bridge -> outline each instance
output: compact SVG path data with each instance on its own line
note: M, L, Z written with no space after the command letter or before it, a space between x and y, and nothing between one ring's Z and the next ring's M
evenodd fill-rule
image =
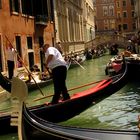
M108 49L111 45L111 44L115 43L119 45L118 46L119 48L123 48L125 49L128 44L128 39L125 37L121 35L108 35L110 34L106 35L108 34L102 34L104 35L99 35L95 37L96 38L90 41L85 43L85 48L90 48L88 49L92 48L101 47L105 47L105 45Z

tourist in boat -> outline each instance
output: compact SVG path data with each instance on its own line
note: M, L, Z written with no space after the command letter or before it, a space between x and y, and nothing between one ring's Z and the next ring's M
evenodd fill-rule
M113 55L118 55L119 50L118 49L118 44L113 44L110 49L110 54Z
M131 51L130 52L135 54L136 52L135 46L134 42L133 42L130 40L128 40L128 42L127 51Z
M11 79L12 79L12 78L14 74L14 69L15 63L14 65L15 55L15 51L11 44L10 44L6 47L7 53L7 59L8 73L8 78Z
M84 52L84 54L87 60L92 59L92 53L91 49L86 48Z
M45 65L46 69L50 68L52 72L52 76L54 85L54 94L53 98L51 102L51 104L55 104L58 103L58 102L60 98L61 93L63 97L63 100L67 100L71 98L70 97L67 90L66 83L67 69L67 65L64 59L61 54L55 47L51 47L49 44L45 44L43 47L43 50L45 54Z

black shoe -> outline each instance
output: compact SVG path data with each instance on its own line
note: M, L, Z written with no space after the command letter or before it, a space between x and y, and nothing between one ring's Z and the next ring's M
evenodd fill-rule
M59 103L57 102L52 102L48 103L48 105L54 105Z
M64 100L61 101L65 101L70 99L70 97L69 95L66 99L66 97L62 99Z

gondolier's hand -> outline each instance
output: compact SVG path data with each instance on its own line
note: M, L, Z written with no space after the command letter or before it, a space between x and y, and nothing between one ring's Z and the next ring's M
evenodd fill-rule
M48 67L46 68L50 76L51 79L52 77L52 72Z
M43 63L44 66L47 70L50 76L51 77L52 77L52 73L50 69L49 69L45 63Z

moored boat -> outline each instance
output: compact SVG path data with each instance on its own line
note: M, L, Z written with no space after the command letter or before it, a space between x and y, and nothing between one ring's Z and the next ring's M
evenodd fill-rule
M65 57L65 59L68 65L68 68L73 68L78 66L82 66L82 65L86 59L85 55L81 54L83 55L78 55L76 54L72 56Z
M28 87L28 90L31 91L35 90L39 88L42 88L52 83L52 78L51 77L49 78L50 77L37 81L33 82L35 81L33 80L26 83ZM9 92L11 92L11 87L12 81L10 80L6 77L0 72L0 84L3 88Z
M126 51L122 54L124 54L124 58L127 64L128 70L128 75L129 79L135 79L135 80L139 78L140 68L140 56L137 54L131 54L127 51ZM110 76L118 74L122 72L122 69L123 59L122 55L117 55L113 57L109 60L109 63L107 63L105 70L106 75L110 75Z

